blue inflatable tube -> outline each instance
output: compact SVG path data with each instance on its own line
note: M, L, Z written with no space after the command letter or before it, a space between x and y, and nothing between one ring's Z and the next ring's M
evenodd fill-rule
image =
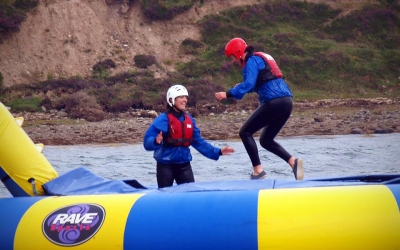
M0 198L0 213L6 215L0 225L0 249L80 249L251 249L400 249L400 215L399 211L400 191L399 182L390 184L376 183L361 183L346 185L338 185L298 187L224 190L220 188L208 190L204 186L196 191L193 185L184 185L186 189L181 190L176 187L163 190L139 190L135 193L125 194L113 194ZM208 183L208 188L212 189L214 183ZM220 183L214 184L218 187Z

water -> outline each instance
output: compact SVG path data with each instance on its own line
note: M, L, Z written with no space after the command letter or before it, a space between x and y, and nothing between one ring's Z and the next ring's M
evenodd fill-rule
M282 138L277 139L293 156L304 158L305 178L317 178L379 174L400 174L400 133L395 134L320 136L314 136ZM60 175L77 167L83 166L101 177L112 179L135 179L146 186L156 186L156 172L155 161L152 156L153 152L146 152L142 145L113 144L115 145L90 145L68 146L46 146L43 153L52 165ZM191 149L193 157L192 165L197 182L224 180L247 180L252 169L248 155L240 141L209 141L214 145L221 147L228 145L234 148L236 152L230 156L222 156L219 161L210 160L199 154L195 149ZM294 179L293 174L290 167L281 159L258 146L262 164L269 178ZM0 184L0 197L10 195L1 182Z

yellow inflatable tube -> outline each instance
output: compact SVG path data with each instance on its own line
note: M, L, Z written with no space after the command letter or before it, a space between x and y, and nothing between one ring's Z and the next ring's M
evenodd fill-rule
M2 172L2 181L6 184L5 180L11 179L15 185L10 186L21 189L14 192L6 185L7 187L14 196L25 196L44 195L43 184L59 176L52 166L41 152L38 146L42 144L35 145L31 139L21 127L23 120L19 119L15 119L5 106L0 101L0 172ZM27 181L29 180L35 180L34 184Z

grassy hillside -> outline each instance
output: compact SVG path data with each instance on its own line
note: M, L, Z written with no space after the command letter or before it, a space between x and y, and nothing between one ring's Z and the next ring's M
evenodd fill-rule
M265 51L273 56L277 61L288 82L299 98L320 98L326 96L341 98L363 95L399 95L400 57L400 35L399 6L385 2L379 6L367 6L361 10L353 12L345 16L340 16L341 11L332 9L323 4L312 4L304 2L287 2L280 1L241 8L237 8L224 12L219 15L211 16L202 21L203 41L208 49L199 55L199 60L190 64L181 66L186 76L196 77L202 74L209 74L219 81L227 83L225 87L230 86L240 78L238 70L227 64L221 69L221 60L225 43L231 38L237 36L243 37L248 43L255 46L256 50Z
M1 99L15 110L39 110L41 106L51 109L63 109L73 117L85 118L86 112L78 112L89 108L93 112L119 112L134 108L162 110L165 105L165 91L171 84L180 83L187 86L191 96L189 104L201 114L212 108L212 112L222 112L231 101L222 105L215 101L213 95L215 91L226 90L241 80L240 69L230 64L224 57L224 46L232 37L242 37L257 50L264 51L272 55L278 63L297 100L329 98L370 97L400 97L400 4L392 0L382 0L379 5L368 6L344 15L340 9L332 9L328 5L310 3L303 1L271 1L252 6L238 7L206 17L198 23L202 32L201 41L186 39L180 46L181 55L190 54L197 56L195 60L179 65L176 73L171 73L167 79L155 79L153 73L148 67L152 65L158 66L152 55L140 55L135 57L136 65L141 65L141 69L111 76L108 70L116 65L110 60L106 60L93 66L93 75L89 80L76 75L68 79L49 79L43 82L35 82L3 89ZM176 1L176 5L159 5L160 1L142 0L144 13L159 19L168 19L196 4L200 6L203 1ZM240 103L245 106L245 101L254 102L255 98L250 97Z

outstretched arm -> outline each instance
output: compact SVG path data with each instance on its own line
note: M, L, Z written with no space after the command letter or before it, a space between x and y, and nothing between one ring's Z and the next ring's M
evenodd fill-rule
M214 160L218 160L220 155L230 155L233 151L234 153L234 149L227 146L222 148L215 147L210 143L208 142L201 136L200 131L196 125L196 124L193 118L192 121L194 126L193 141L191 145L192 146L203 155L209 158Z
M222 155L231 155L234 151L234 149L228 146L221 148L220 151Z
M227 95L226 92L218 92L214 94L216 95L215 96L218 101L223 101L221 100L227 99Z

